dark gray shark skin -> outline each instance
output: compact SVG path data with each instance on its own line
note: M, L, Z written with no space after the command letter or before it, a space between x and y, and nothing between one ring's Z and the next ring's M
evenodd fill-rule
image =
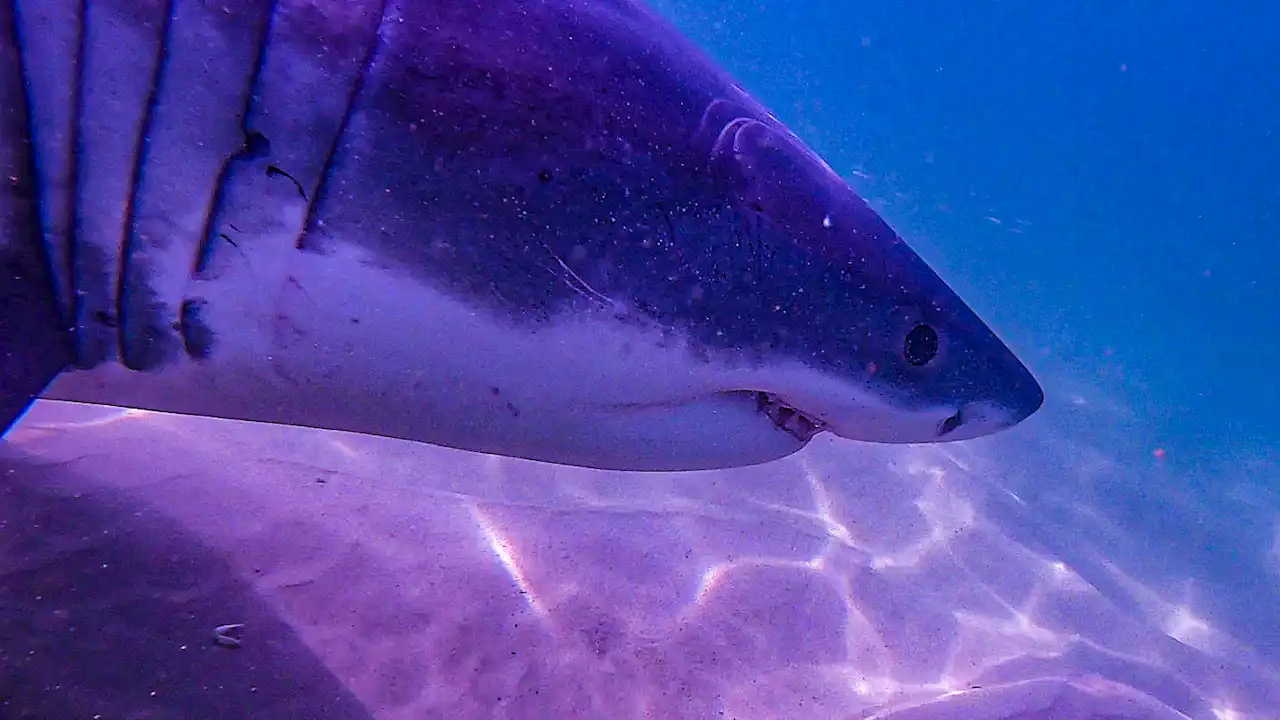
M517 457L612 469L679 470L747 465L789 455L820 431L875 442L930 442L973 438L1016 425L1042 405L1043 392L1023 364L874 211L796 137L666 22L629 0L6 0L5 91L24 100L30 121L5 123L0 146L18 161L16 186L38 191L7 199L5 247L47 263L22 275L45 288L44 311L24 310L17 355L58 358L37 344L35 331L50 333L49 298L56 297L74 353L73 367L53 381L46 397L386 435ZM38 378L18 385L6 368L6 404L28 402Z

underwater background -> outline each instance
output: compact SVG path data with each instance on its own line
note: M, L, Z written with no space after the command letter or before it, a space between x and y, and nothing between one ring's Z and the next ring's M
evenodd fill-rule
M885 447L822 437L797 456L749 469L643 476L545 465L358 435L40 402L0 449L0 720L103 718L661 718L959 720L1280 720L1280 275L1279 8L1262 2L962 3L656 0L668 15L845 177L1030 365L1046 388L1045 410L1006 434L953 445ZM236 648L211 638L235 624Z

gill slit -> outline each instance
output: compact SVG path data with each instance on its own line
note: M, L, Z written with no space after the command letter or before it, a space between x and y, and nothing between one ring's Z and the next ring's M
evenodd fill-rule
M317 185L308 201L306 216L296 242L296 249L301 250L314 249L314 243L308 243L309 237L320 225L319 216L329 196L329 185L337 171L346 137L358 102L366 87L366 79L377 61L386 50L389 19L390 0L382 0L379 5L379 12L375 39L370 45L359 72L348 93L345 112L340 126L329 148Z
M131 300L130 273L137 229L136 205L141 192L144 168L150 151L151 133L157 111L157 101L165 76L178 0L168 0L162 22L163 26L156 52L144 116L134 143L133 163L129 178L130 191L125 209L125 219L115 282L115 308L117 357L123 366L132 370L143 370L143 364L132 356L129 338L132 322L127 309Z
M197 278L206 271L213 252L213 247L219 236L217 229L225 200L233 163L239 155L232 155L222 159L214 194L203 222L200 239L190 277ZM254 125L253 121L259 114L258 97L270 43L275 31L280 14L280 0L271 0L266 22L262 23L262 28L256 43L257 51L254 61L254 69L245 98L245 105L241 112L241 131L247 142ZM184 318L192 302L191 298L184 298L182 314Z

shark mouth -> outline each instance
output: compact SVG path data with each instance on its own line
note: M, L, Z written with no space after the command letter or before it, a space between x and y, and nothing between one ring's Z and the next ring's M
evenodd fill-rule
M825 427L822 423L807 416L796 409L784 403L777 396L757 390L754 394L757 410L768 416L778 428L790 434L802 442L807 442Z

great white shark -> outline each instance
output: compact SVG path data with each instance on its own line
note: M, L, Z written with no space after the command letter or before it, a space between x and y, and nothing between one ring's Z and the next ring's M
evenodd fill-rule
M874 443L924 443L974 438L1012 427L1042 406L1042 389L1023 363L865 201L772 114L664 19L633 0L1 0L0 5L0 261L0 431L38 397L369 433L509 456L606 469L689 470L750 465L794 453L820 431Z

